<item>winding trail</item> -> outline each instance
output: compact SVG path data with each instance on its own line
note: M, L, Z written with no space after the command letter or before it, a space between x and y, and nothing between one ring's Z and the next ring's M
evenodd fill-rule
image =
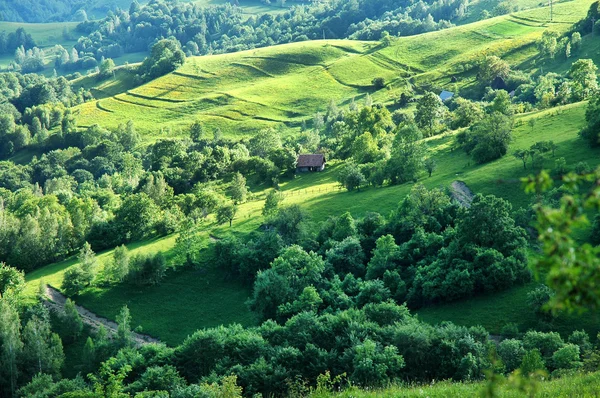
M92 329L96 331L102 326L108 331L109 335L116 335L118 326L116 323L105 318L100 317L92 312L83 307L76 305L76 308L84 324L89 325ZM64 314L64 309L66 298L60 291L46 284L46 296L44 303L49 309L61 315ZM152 343L159 343L161 341L148 335L132 332L132 337L136 345L139 346Z

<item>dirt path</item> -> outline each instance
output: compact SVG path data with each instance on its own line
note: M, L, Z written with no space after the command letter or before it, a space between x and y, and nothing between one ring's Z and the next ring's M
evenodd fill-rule
M89 325L92 329L97 330L102 324L110 335L115 335L117 331L118 326L116 323L105 318L100 317L83 307L76 305L76 308L84 324ZM66 298L60 291L48 285L46 287L46 299L44 302L48 308L60 314L64 314L64 307L66 300ZM147 335L138 333L132 332L133 339L138 346L151 343L160 343L159 340Z
M454 181L451 185L451 196L457 201L464 207L469 208L473 199L474 195L465 182L461 181Z

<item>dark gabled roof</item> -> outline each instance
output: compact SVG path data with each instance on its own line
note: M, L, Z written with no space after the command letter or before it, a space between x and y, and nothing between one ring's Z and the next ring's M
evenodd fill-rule
M304 154L298 156L297 167L321 167L326 161L324 154Z

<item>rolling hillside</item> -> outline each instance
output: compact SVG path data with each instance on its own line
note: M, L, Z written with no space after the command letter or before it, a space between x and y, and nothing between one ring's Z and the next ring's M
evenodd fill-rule
M101 315L113 319L123 304L127 304L132 311L134 325L142 325L144 332L154 335L171 344L179 343L189 334L199 328L234 322L248 325L255 321L244 303L250 292L248 288L228 279L222 270L211 267L212 252L208 248L209 236L223 237L229 234L243 235L258 229L264 219L261 214L265 189L258 187L253 190L256 199L240 205L233 227L217 226L212 220L204 227L206 272L186 269L173 270L160 286L135 291L129 284L108 288L95 288L87 291L76 301ZM309 212L314 222L325 221L327 217L349 211L357 218L369 211L377 211L385 215L396 208L401 199L409 192L413 184L364 189L359 192L340 191L336 182L337 168L335 164L324 172L299 176L292 180L281 184L285 205L299 204ZM447 187L455 180L464 181L475 193L492 194L508 199L517 208L528 204L531 198L524 194L518 179L532 171L523 169L521 161L509 156L484 165L474 165L471 160L462 150L453 148L453 134L427 139L429 149L439 165L431 178L422 177L419 182L430 188ZM598 150L591 149L576 135L584 122L585 102L520 116L519 115L511 149L527 148L536 141L552 139L558 146L555 157L565 157L569 168L582 160L593 166L599 165ZM526 304L526 294L538 284L532 283L500 293L423 309L420 313L423 319L434 323L449 320L462 325L483 325L493 333L498 333L507 322L516 321L522 331L535 325L536 320L532 311ZM59 288L65 270L75 264L76 260L68 260L28 273L29 293L35 293L40 279ZM561 317L554 326L563 333L586 327L594 335L600 329L596 318ZM161 239L133 244L131 250L151 253L161 251L171 254L170 262L175 268L177 262L172 258L175 235ZM184 306L193 312L193 317L177 311L178 306ZM527 123L530 118L537 119L533 130ZM100 256L101 261L108 261L110 251ZM555 167L551 158L544 167L550 169Z
M555 22L549 22L549 8L539 8L428 34L397 39L387 48L375 42L337 41L320 41L302 42L229 54L191 58L177 71L140 87L79 106L79 124L83 127L98 123L111 129L124 120L135 118L137 128L151 137L158 135L158 127L172 129L167 135L179 135L194 119L200 119L211 132L218 128L226 135L239 137L249 135L263 128L285 126L298 129L303 120L309 120L316 112L324 110L331 99L339 105L347 105L354 97L357 101L369 93L376 101L389 104L411 85L417 90L447 88L454 90L472 85L475 77L463 72L459 66L476 60L486 54L504 55L513 66L523 63L536 52L532 45L547 28L563 32L586 14L590 0L555 5ZM383 77L388 85L377 92L371 83L374 77ZM449 83L452 76L457 76L458 83Z

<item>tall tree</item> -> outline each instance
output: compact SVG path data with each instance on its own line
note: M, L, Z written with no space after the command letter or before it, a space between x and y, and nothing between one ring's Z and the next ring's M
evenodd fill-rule
M0 372L9 379L10 389L10 395L14 397L18 378L18 360L23 348L23 344L21 340L21 327L19 315L15 308L6 300L0 299L0 333L1 351L0 360L2 364L0 367Z
M436 130L436 126L440 124L441 118L447 110L446 106L443 103L439 96L432 92L428 92L423 95L423 97L417 101L417 107L415 116L415 120L418 126L426 131L428 136L430 136L434 134Z

